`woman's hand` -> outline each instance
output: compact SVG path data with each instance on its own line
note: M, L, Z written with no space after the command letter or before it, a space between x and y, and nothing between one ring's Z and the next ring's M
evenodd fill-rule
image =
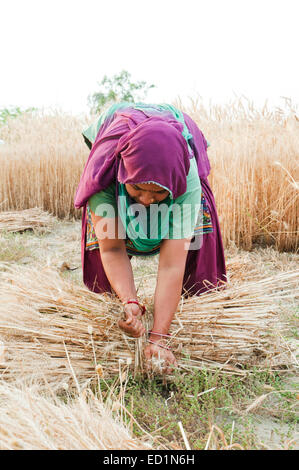
M144 352L145 357L147 361L146 367L149 371L152 367L151 362L153 357L159 360L163 361L161 365L162 371L163 374L167 374L172 372L174 367L177 367L177 362L175 357L171 350L159 346L159 340L155 344L151 343L145 347ZM162 340L161 343L162 346Z
M118 325L120 329L124 331L128 335L137 338L141 336L145 333L145 329L140 319L141 315L141 311L140 307L136 304L126 304L124 310L126 318L125 320L119 320Z

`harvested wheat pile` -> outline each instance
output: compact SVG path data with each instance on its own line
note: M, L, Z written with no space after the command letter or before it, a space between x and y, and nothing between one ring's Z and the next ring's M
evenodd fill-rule
M105 405L88 388L77 398L63 402L56 397L44 397L36 391L25 387L20 388L2 381L0 385L0 450L69 450L88 449L113 450L117 449L128 450L150 449L150 445L132 437L120 419L113 418L111 413Z
M205 293L199 298L193 297L181 302L181 313L173 320L173 329L175 336L173 342L187 359L188 367L192 365L196 367L202 362L207 362L214 367L222 367L229 364L243 366L264 366L273 367L293 364L295 359L286 343L281 336L284 326L278 318L279 303L292 299L298 298L299 293L298 278L298 271L292 271L276 275L263 279L254 280L233 285L224 290Z
M42 269L10 266L2 263L0 289L0 337L2 341L2 352L0 361L4 376L16 380L20 377L44 382L44 378L56 389L73 381L71 367L81 383L92 380L99 373L105 377L113 376L119 372L120 361L129 365L134 372L143 370L142 350L146 339L136 339L128 337L119 330L117 323L121 310L120 303L113 297L99 295L62 278L59 273L48 268ZM286 366L294 363L294 356L280 334L282 326L278 320L279 302L293 301L299 294L298 271L283 273L264 279L229 286L226 290L210 292L201 296L182 300L175 318L172 323L170 344L174 351L181 369L202 368L220 368L226 372L243 374L242 367ZM150 299L142 299L150 306L144 320L149 330L152 323Z
M263 248L265 249L260 248L251 252L239 250L234 246L226 250L226 264L228 280L230 284L240 284L249 279L255 279L253 280L263 279L269 275L273 275L275 273L280 273L288 271L297 270L299 265L299 254L283 252L279 252L271 247Z
M26 230L32 230L40 232L50 231L53 225L56 218L39 208L32 208L26 210L16 211L12 211L0 212L0 232L22 232Z

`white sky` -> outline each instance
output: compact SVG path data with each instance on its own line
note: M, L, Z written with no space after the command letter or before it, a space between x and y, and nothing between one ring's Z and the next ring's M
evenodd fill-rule
M225 102L242 93L257 103L263 103L267 98L273 103L281 103L280 96L287 96L299 104L299 23L299 0L113 0L0 0L0 107L13 105L58 108L76 113L88 111L87 96L95 91L104 75L113 75L125 69L132 73L132 81L145 80L158 86L148 94L147 101L156 102L170 101L179 95L183 97L199 95L214 102Z

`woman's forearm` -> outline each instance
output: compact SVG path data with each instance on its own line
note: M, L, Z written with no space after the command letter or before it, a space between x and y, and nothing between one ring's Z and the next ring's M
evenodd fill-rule
M136 298L137 295L134 280L131 263L127 254L125 250L110 250L101 252L101 256L104 269L107 277L112 287L121 301L125 301L131 298Z
M136 292L131 264L126 251L124 240L115 236L110 238L103 236L103 229L106 236L107 230L106 224L108 224L115 234L119 234L119 227L118 218L111 220L98 216L93 212L91 210L91 217L94 229L98 240L101 240L99 246L102 263L107 277L112 287L117 295L123 302L131 298L136 298Z
M172 321L180 299L183 280L183 272L178 271L177 266L172 268L161 269L158 271L157 284L155 293L154 308L154 322L152 331L163 334L167 334ZM158 339L158 335L150 339Z
M167 334L177 308L181 295L187 255L186 243L191 241L185 239L171 240L165 239L162 244L160 255L157 282L155 294L154 309L154 322L152 331L163 334ZM159 336L149 338L154 341Z

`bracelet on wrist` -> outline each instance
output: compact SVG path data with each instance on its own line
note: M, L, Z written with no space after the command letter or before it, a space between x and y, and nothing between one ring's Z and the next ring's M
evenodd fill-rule
M146 307L142 304L136 299L130 299L124 302L123 303L124 309L127 304L134 304L138 305L141 310L141 315L144 315L146 311Z

